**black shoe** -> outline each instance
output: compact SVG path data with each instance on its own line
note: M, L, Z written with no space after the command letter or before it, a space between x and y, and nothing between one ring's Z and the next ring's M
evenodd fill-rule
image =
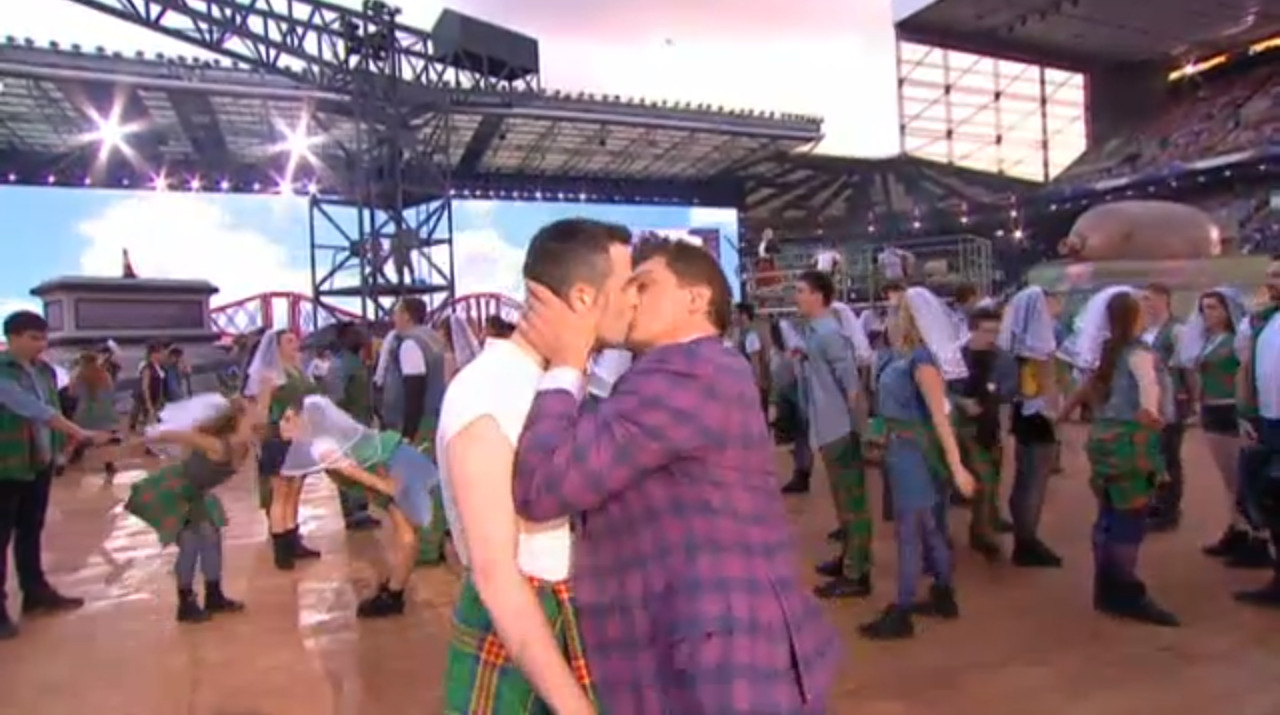
M1249 541L1250 536L1248 532L1237 527L1232 526L1227 528L1217 541L1202 548L1202 553L1212 558L1225 558L1230 556Z
M938 618L946 620L953 620L958 618L960 614L953 587L935 583L930 586L928 598L913 605L912 614Z
M895 605L888 605L876 619L860 626L858 631L862 637L871 640L900 640L912 638L914 634L914 626L910 611Z
M15 639L19 634L19 630L17 626L11 619L1 597L0 598L0 641Z
M1264 538L1250 536L1224 559L1224 565L1229 568L1236 569L1268 569L1272 567L1274 562L1268 540Z
M210 614L202 608L193 589L179 589L176 620L181 623L202 623L210 620Z
M838 543L843 542L845 533L843 527L837 527L837 528L829 532L826 537L827 541Z
M829 600L868 597L872 592L872 585L869 575L864 575L854 578L849 578L841 575L815 587L813 591L815 596L824 600Z
M317 559L322 555L319 551L306 546L301 539L299 530L296 527L289 532L293 548L294 556L295 560L308 560Z
M280 534L271 534L273 554L273 561L276 568L283 571L294 570L296 563L296 550L292 534L287 532Z
M22 604L22 614L27 615L36 615L49 614L80 609L85 603L84 599L64 596L47 585L43 588L29 592L24 592Z
M204 610L209 614L228 613L238 613L243 611L245 607L243 603L229 598L223 592L219 581L206 581Z
M843 572L842 563L842 558L836 557L818 564L815 568L815 572L819 575L828 578L837 578L841 576Z
M353 515L345 521L345 529L348 531L363 531L376 529L381 526L381 522L372 515L367 512L363 512Z
M807 494L810 490L810 474L802 472L796 472L790 480L781 487L781 493L787 495Z
M1155 533L1167 533L1177 530L1180 525L1181 519L1181 511L1177 509L1158 509L1152 511L1147 518L1147 527L1150 532Z
M1016 541L1013 550L1011 560L1015 566L1026 568L1061 568L1063 564L1062 558L1037 538Z
M989 562L996 562L1002 560L1003 556L1003 552L1000 544L990 537L980 534L971 534L969 540L969 548L981 555Z
M1095 585L1095 609L1106 615L1125 620L1165 627L1180 627L1181 623L1176 616L1156 603L1148 594L1145 587L1140 581Z
M952 491L949 497L949 504L953 507L969 507L972 503L971 498L965 496L957 491Z
M992 529L998 534L1009 534L1014 532L1014 525L1010 520L1003 517L998 517Z
M1271 609L1280 610L1280 573L1274 577L1270 583L1259 589L1236 592L1233 597L1236 601L1242 604Z
M357 616L363 619L374 619L402 615L405 608L404 591L393 591L384 583L374 595L364 600L358 605Z

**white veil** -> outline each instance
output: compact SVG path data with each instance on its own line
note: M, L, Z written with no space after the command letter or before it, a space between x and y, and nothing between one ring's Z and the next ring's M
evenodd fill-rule
M852 344L855 358L859 365L870 365L875 356L862 324L851 307L840 301L834 301L830 307L840 326L841 332Z
M265 333L259 342L247 369L243 392L245 396L252 397L264 391L269 386L273 388L283 384L285 379L284 369L279 350L279 341L280 331L272 330Z
M1196 367L1206 351L1208 336L1198 300L1179 333L1176 356L1178 364L1184 367ZM1248 330L1247 321L1249 314L1247 298L1237 289L1230 286L1220 286L1211 291L1220 293L1226 300L1231 325L1235 327L1237 335Z
M1054 322L1049 310L1047 297L1042 287L1030 285L1014 295L1006 308L1002 319L998 344L1001 349L1017 357L1040 361L1047 360L1053 355L1057 345L1054 332Z
M462 316L456 313L452 313L448 316L454 356L458 368L463 367L478 355L480 351L480 341L472 331L468 321Z
M1138 290L1130 286L1110 286L1091 296L1076 317L1075 330L1064 346L1063 354L1076 368L1086 371L1094 371L1099 363L1103 345L1110 336L1107 315L1107 306L1113 297L1123 294L1137 295Z
M279 473L286 476L298 476L319 473L345 462L353 462L363 465L371 464L385 457L378 433L361 424L326 397L314 395L305 398L297 418L298 429L292 440Z
M952 311L938 296L928 289L916 286L906 290L903 300L921 337L934 357L945 380L963 379L969 374L962 355L963 337L959 332Z
M793 322L787 319L782 319L779 323L779 327L782 337L783 345L778 347L786 351L804 351L804 342Z
M224 413L231 405L230 400L218 393L200 393L187 399L167 404L162 408L157 417L157 422L146 429L143 438L149 440L159 433L190 431ZM180 455L183 449L174 445L156 440L150 445L152 449L167 457L175 457Z

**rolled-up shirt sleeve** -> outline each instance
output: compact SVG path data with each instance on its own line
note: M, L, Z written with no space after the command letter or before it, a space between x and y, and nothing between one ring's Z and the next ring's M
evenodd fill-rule
M21 417L35 422L48 423L57 415L58 411L35 396L24 390L16 383L11 380L0 380L0 405Z

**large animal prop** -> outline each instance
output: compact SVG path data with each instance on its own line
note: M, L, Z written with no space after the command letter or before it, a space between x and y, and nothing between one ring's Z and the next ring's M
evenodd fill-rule
M1217 257L1221 252L1221 231L1211 216L1198 208L1174 202L1151 200L1131 200L1103 204L1087 210L1077 219L1068 236L1060 244L1060 252L1071 259L1080 261L1137 260L1190 260Z

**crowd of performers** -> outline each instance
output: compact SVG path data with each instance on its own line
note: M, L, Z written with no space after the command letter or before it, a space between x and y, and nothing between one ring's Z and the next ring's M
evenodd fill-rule
M409 574L417 563L440 563L447 532L463 568L444 678L444 713L824 714L838 670L842 646L818 600L870 596L873 523L867 490L868 464L876 451L898 554L895 594L861 633L872 640L911 637L916 617L959 617L948 508L955 499L970 505L969 546L991 559L1002 558L1001 533L1012 532L1014 565L1059 567L1063 560L1039 537L1039 522L1058 449L1055 425L1080 407L1089 412L1088 455L1096 498L1094 608L1108 615L1170 627L1179 621L1153 600L1137 573L1138 553L1148 530L1177 527L1183 475L1177 465L1182 425L1194 404L1225 484L1227 531L1205 552L1242 567L1274 567L1271 550L1280 536L1280 259L1271 264L1265 301L1256 307L1227 287L1205 293L1184 325L1174 327L1163 287L1112 287L1091 296L1061 335L1060 296L1034 286L1014 295L1001 312L972 294L953 306L924 286L892 286L882 315L860 316L838 301L831 275L818 269L801 275L795 291L799 319L775 322L770 337L757 332L749 306L733 308L728 282L713 256L693 244L658 241L635 247L624 227L571 218L547 225L531 239L524 267L529 297L518 327L479 339L463 320L434 331L422 301L404 298L373 370L360 356L368 341L356 326L343 326L328 370L307 370L297 335L269 332L254 350L238 395L201 394L163 406L144 441L169 460L132 486L126 507L176 548L177 620L194 623L245 608L222 590L224 509L214 491L255 461L275 566L284 571L318 555L298 534L298 502L303 479L325 474L341 487L347 519L374 506L391 522L387 574L357 607L360 618L403 614ZM0 357L0 432L8 436L0 471L0 548L13 539L25 613L64 610L83 603L54 591L39 566L39 537L52 461L64 435L84 444L106 440L58 413L53 369L41 358L47 327L38 315L17 312L4 323L10 349ZM839 520L839 556L817 568L828 579L811 592L797 577L795 547L776 473L775 438L792 444L796 469L783 494L808 492L813 460L822 460ZM1006 402L1016 458L1008 522L999 513L999 467ZM1245 603L1280 607L1280 571L1265 587L1237 595ZM1053 365L1060 357L1075 368L1071 388L1059 391Z

